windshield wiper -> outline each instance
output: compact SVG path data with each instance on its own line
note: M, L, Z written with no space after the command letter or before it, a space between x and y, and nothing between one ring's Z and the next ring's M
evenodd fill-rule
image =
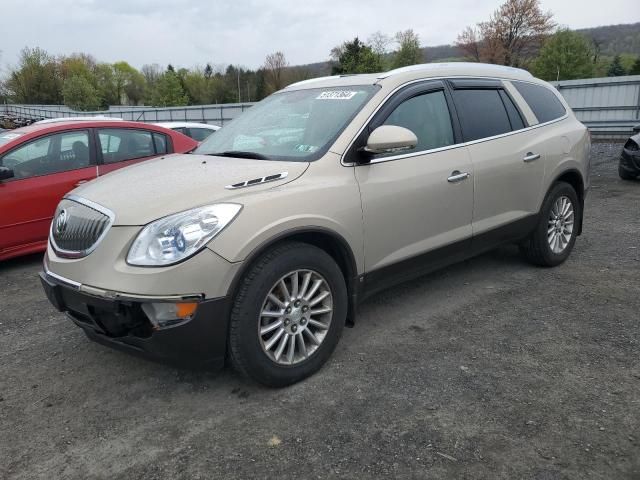
M206 155L215 156L231 157L252 159L267 160L268 157L259 153L248 151L239 151L233 150L231 151L227 151L215 153L210 153Z

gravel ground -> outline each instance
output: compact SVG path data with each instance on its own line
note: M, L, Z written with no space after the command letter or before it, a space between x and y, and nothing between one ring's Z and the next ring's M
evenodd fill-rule
M622 182L615 169L620 145L594 144L592 188L587 201L584 232L568 262L555 269L534 268L522 261L514 247L507 247L387 291L364 304L356 327L347 330L330 362L315 376L287 389L271 390L250 383L229 371L209 373L180 370L135 358L88 341L82 332L49 305L38 283L39 256L0 263L0 478L328 478L378 478L384 476L416 478L640 479L640 182Z

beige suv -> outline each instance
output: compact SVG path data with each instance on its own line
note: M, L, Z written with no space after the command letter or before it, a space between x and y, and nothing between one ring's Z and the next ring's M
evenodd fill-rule
M128 351L199 366L221 366L227 358L239 371L264 384L283 387L316 372L330 357L345 325L354 323L359 302L382 289L510 242L518 243L528 260L540 266L555 266L565 261L581 231L584 200L589 181L589 134L554 88L519 69L479 64L422 64L381 74L326 77L294 84L260 102L207 140L191 154L169 156L117 171L74 190L59 204L51 228L42 281L50 301L96 341Z

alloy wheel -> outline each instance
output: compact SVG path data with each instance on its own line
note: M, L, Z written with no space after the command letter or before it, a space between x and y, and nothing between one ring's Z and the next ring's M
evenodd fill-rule
M315 271L305 269L290 272L277 281L272 287L264 300L260 313L258 324L258 332L262 348L272 361L282 365L293 365L305 361L318 349L327 335L333 315L333 297L328 284L324 277Z

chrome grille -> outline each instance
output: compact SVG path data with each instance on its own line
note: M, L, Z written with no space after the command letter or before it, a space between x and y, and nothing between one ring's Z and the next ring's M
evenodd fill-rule
M63 199L57 207L50 229L50 238L52 246L60 257L77 258L85 256L92 252L112 224L114 216L110 211L94 203L75 196L70 196Z

